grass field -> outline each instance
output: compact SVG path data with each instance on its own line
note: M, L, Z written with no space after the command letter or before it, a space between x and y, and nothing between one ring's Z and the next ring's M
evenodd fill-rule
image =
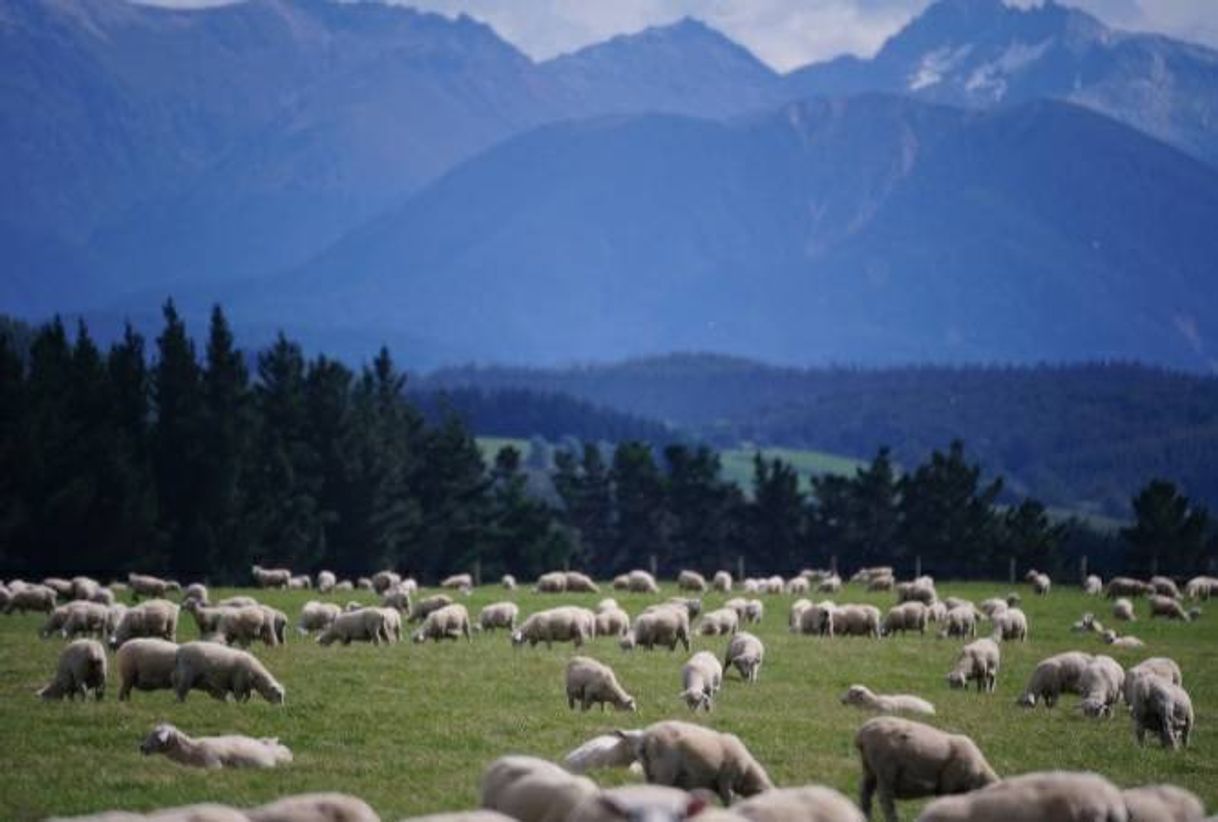
M322 648L293 634L286 647L253 649L287 687L287 705L219 703L197 692L178 705L170 692L134 693L131 702L118 704L113 680L102 703L42 703L33 692L48 680L63 642L37 638L41 615L0 617L0 752L0 819L19 820L112 808L143 809L204 800L251 806L294 791L339 790L362 796L386 819L473 806L481 767L499 754L522 752L557 758L591 736L619 727L639 727L665 718L692 718L677 696L684 652L621 652L613 639L601 638L583 651L611 664L640 705L638 715L569 712L563 695L563 666L575 652L570 645L513 649L505 634L475 636L473 643ZM808 638L786 632L788 596L765 597L767 615L756 631L768 646L759 684L747 686L731 673L712 713L694 720L740 735L779 785L823 783L856 796L859 768L851 738L866 716L836 701L848 685L860 681L879 691L918 693L937 704L934 725L970 734L1002 775L1052 768L1094 769L1122 786L1167 781L1195 790L1213 813L1218 804L1218 611L1188 625L1139 619L1129 630L1148 642L1146 652L1114 654L1126 667L1149 655L1169 655L1180 663L1198 715L1192 749L1176 753L1135 745L1124 710L1111 721L1086 721L1069 696L1054 710L1019 710L1013 702L1037 660L1064 649L1103 650L1097 637L1072 635L1068 626L1086 609L1107 615L1106 604L1063 587L1038 600L1020 585L1031 626L1030 642L1003 645L1003 663L995 695L949 691L943 679L962 642L915 636L880 640ZM233 732L280 737L295 753L295 763L277 771L202 773L138 754L138 742L159 721L170 721L193 735ZM513 595L524 613L561 603L595 604L597 595L540 595L520 590ZM940 594L980 598L1008 591L1004 584L940 584ZM294 615L310 592L267 592L260 598ZM835 601L871 602L886 608L893 598L848 587ZM506 596L502 590L482 587L466 601L471 611ZM620 595L617 600L633 615L656 597ZM694 649L724 650L726 639L697 637ZM195 624L184 614L179 640L195 638ZM920 803L901 803L903 818L912 819ZM623 772L597 776L602 783L625 781ZM725 597L709 594L706 605L716 607Z

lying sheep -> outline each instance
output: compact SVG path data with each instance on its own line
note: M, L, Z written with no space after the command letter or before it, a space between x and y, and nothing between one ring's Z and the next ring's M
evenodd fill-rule
M679 590L688 590L700 592L704 592L708 590L708 585L703 575L695 571L689 570L683 570L679 572L677 580L677 586Z
M648 782L690 790L703 788L715 791L726 805L731 803L733 795L750 797L775 788L765 770L736 736L689 723L669 720L656 723L640 731L617 731L632 745L637 759L641 762Z
M1162 617L1186 622L1190 621L1189 615L1176 598L1156 594L1149 597L1150 613L1151 618Z
M563 606L534 613L529 616L511 636L512 644L517 647L527 642L532 648L542 641L548 650L554 642L572 642L577 648L595 637L595 615L586 609L573 606Z
M936 713L934 706L928 701L916 696L900 694L892 695L878 695L862 684L854 684L840 698L840 703L883 714L891 714L908 713L926 715L932 715Z
M735 666L743 679L747 682L754 683L758 680L760 670L764 660L765 651L764 646L760 639L748 632L739 632L730 641L726 652L723 665L725 669Z
M291 762L293 758L291 751L275 738L256 738L239 735L231 735L207 737L190 737L171 724L163 723L156 726L139 746L143 755L163 754L170 760L186 766L210 769L229 767L270 768Z
M26 611L50 613L56 607L57 595L53 589L43 585L26 585L16 589L10 587L8 600L4 606L4 614L11 614L14 610L23 615Z
M258 587L287 589L290 585L292 577L291 571L285 568L265 569L258 565L253 565L251 572Z
M640 570L632 570L627 576L627 589L632 592L641 593L659 593L659 588L653 575L646 571Z
M370 642L375 645L390 641L384 610L377 608L364 608L342 612L318 635L317 642L323 646L328 646L337 641L346 646L353 641Z
M801 787L773 789L736 804L730 810L749 822L864 822L865 818L859 810L848 798L837 791L824 786L811 785Z
M881 617L879 609L871 605L847 604L835 608L830 614L831 629L830 634L836 636L865 636L879 638Z
M1123 668L1111 657L1097 654L1083 672L1079 685L1082 696L1080 707L1085 715L1092 718L1109 717L1113 716L1113 707L1122 697L1125 674Z
M422 643L429 639L438 642L444 639L456 640L463 636L469 641L473 641L469 615L464 605L458 604L452 604L430 613L418 630L413 634L412 638L415 643Z
M1188 747L1194 720L1194 713L1190 697L1184 689L1156 676L1141 676L1133 683L1131 707L1135 736L1139 745L1144 744L1146 730L1157 733L1163 746L1174 750L1181 746Z
M568 662L565 675L566 693L569 706L573 710L578 700L582 711L587 711L591 705L599 703L603 712L606 703L621 711L637 711L636 700L623 689L612 669L591 657L575 656Z
M1041 772L1012 777L965 795L940 798L930 803L918 818L919 822L1050 822L1127 822L1125 802L1121 792L1103 777L1093 773Z
M1114 630L1106 630L1102 632L1101 637L1105 643L1110 645L1115 648L1130 649L1142 648L1146 645L1142 640L1132 635L1118 636Z
M416 602L410 616L410 622L421 622L427 618L431 613L454 603L450 596L442 594L430 596Z
M1000 665L1000 650L998 645L993 639L983 638L968 644L961 650L954 668L946 677L950 687L960 689L966 688L969 681L976 681L978 691L993 692L996 686L996 680Z
M733 586L733 577L728 571L720 570L715 573L712 579L712 586L714 590L723 593L727 593L731 591Z
M598 790L594 782L584 777L575 775L548 761L526 756L504 756L490 763L484 771L480 785L480 804L483 808L500 812L520 822L563 822L585 798L596 795Z
M712 710L713 698L721 687L723 676L723 667L714 654L708 651L700 651L692 656L684 665L681 673L683 690L679 696L684 699L689 709L696 711L701 708L708 712Z
M273 616L267 613L262 606L255 605L229 610L222 616L219 627L219 633L226 644L247 647L256 640L261 640L267 647L279 644L275 629Z
M1155 676L1176 685L1182 685L1182 674L1179 665L1172 659L1165 657L1151 657L1132 667L1127 671L1123 691L1124 699L1129 706L1133 704L1133 688L1137 679L1144 676Z
M974 742L967 736L947 733L933 727L898 717L882 716L866 721L855 735L855 742L862 764L862 779L859 805L865 817L870 818L873 795L878 794L881 807L888 822L897 822L895 800L961 793L977 790L997 781L998 777Z
M366 802L357 797L340 793L320 792L291 796L245 811L249 822L379 822L379 817Z
M1203 822L1205 815L1204 805L1195 794L1177 786L1165 784L1142 786L1121 791L1128 812L1130 822Z
M928 617L928 609L926 605L917 601L910 601L890 608L884 618L881 630L882 635L891 636L898 632L903 634L907 631L917 631L921 634L925 633Z
M107 662L104 648L99 641L89 639L78 639L69 643L60 654L55 673L51 681L36 693L44 700L59 700L67 697L73 701L78 694L83 700L91 690L96 700L103 699L107 675Z
M173 675L176 667L177 645L162 639L150 638L138 638L125 643L119 649L116 655L116 668L120 681L118 696L119 701L127 701L133 688L141 691L166 690L173 688Z
M994 627L992 638L1005 641L1016 640L1022 642L1026 641L1028 636L1028 620L1021 608L1009 607L1004 611L997 613L991 618Z
M338 582L336 575L332 572L328 570L322 570L317 573L316 580L316 587L319 593L323 594L332 592L335 588Z
M615 604L613 607L599 609L595 615L595 628L597 636L615 636L620 638L625 636L631 631L631 623L629 615Z
M1073 651L1058 654L1041 661L1034 670L1024 691L1016 703L1024 707L1034 707L1039 699L1048 708L1054 707L1061 693L1081 693L1080 685L1083 673L1094 659L1091 655L1081 652Z
M180 607L174 603L161 599L152 599L128 609L123 615L115 629L111 642L112 646L117 648L130 639L142 637L156 637L175 642Z
M703 616L699 624L698 631L699 635L710 636L727 635L736 633L739 627L739 616L735 610L728 608L721 608L709 612Z
M1102 633L1104 629L1103 625L1097 620L1091 612L1085 612L1079 620L1071 625L1071 631L1078 633Z
M519 612L519 607L516 603L504 601L490 604L482 608L479 614L478 623L481 630L492 631L499 628L505 628L511 631L515 630L517 620Z
M685 609L673 606L663 606L655 609L645 611L637 617L632 632L633 644L649 650L657 646L667 647L672 652L679 642L688 651L690 647L689 614Z
M225 700L230 692L238 702L248 701L253 690L272 704L283 704L285 700L285 689L270 673L259 660L247 652L212 643L195 641L184 644L178 648L173 678L174 688L178 701L185 701L188 692L193 689L204 690L216 699Z
M322 631L329 627L342 612L338 605L333 603L327 603L311 600L303 604L298 621L298 629L301 634L307 634L313 632Z
M1103 583L1099 576L1093 574L1087 576L1083 583L1083 594L1090 596L1099 596L1103 591Z
M616 734L594 737L568 753L562 760L562 766L571 773L582 774L594 769L623 768L631 766L635 761L634 750L627 740Z

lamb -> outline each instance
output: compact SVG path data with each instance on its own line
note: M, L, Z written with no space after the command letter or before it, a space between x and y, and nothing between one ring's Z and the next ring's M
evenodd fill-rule
M51 681L36 693L44 700L61 700L66 696L73 701L78 694L85 699L91 690L96 700L103 699L107 675L107 664L105 650L99 641L89 639L78 639L69 643L60 654L55 673Z
M733 577L729 572L721 570L715 573L712 579L712 587L717 591L723 593L727 593L732 590L733 582Z
M1124 799L1119 789L1098 774L1067 772L1036 772L1013 777L965 795L944 797L929 803L919 817L919 822L988 822L993 819L1011 822L1126 822L1128 818Z
M179 614L179 606L167 600L153 599L128 609L122 616L115 629L111 641L112 647L117 648L130 639L141 637L159 637L171 641L176 641L176 633Z
M703 616L699 624L698 633L702 635L712 636L734 634L739 629L739 616L735 610L728 608L721 608L709 612Z
M599 586L588 576L582 573L574 571L569 571L565 573L566 579L566 589L569 592L586 593L599 593Z
M723 668L714 654L708 651L700 651L692 656L682 668L682 691L680 695L692 711L702 708L709 713L712 709L713 697L722 686Z
M1004 611L1000 612L991 618L994 629L991 637L997 640L1017 640L1023 642L1027 640L1028 632L1028 624L1027 617L1020 608L1009 607Z
M1103 583L1099 576L1093 574L1087 576L1083 584L1083 594L1090 596L1097 596L1103 592Z
M636 619L632 633L633 643L649 650L658 645L668 647L671 653L680 642L687 652L690 648L690 632L688 612L682 608L667 605L645 611Z
M1149 730L1158 734L1164 748L1178 749L1181 745L1188 747L1194 720L1194 713L1190 697L1183 688L1156 676L1140 676L1135 680L1132 689L1131 711L1136 739L1139 745L1144 744L1145 732Z
M1104 629L1103 625L1095 619L1094 614L1090 612L1085 612L1079 620L1071 625L1072 632L1079 632L1102 633Z
M503 588L507 590L515 590L517 587L517 581L514 575L510 574L504 574L501 578L500 583Z
M628 575L628 591L639 593L659 593L659 588L653 575L644 570L632 570Z
M1115 599L1119 597L1138 596L1146 594L1152 590L1150 585L1141 581L1126 577L1113 577L1105 588L1105 596L1110 599Z
M567 665L565 679L567 700L570 708L574 709L578 700L582 711L587 711L591 705L599 703L603 712L606 702L619 711L637 711L636 700L622 688L611 668L590 657L576 656L571 659Z
M743 679L747 682L754 683L758 680L760 669L764 660L765 651L764 646L760 639L748 632L739 632L730 641L726 652L723 665L725 669L735 666Z
M368 581L370 588L378 594L382 594L389 588L398 586L402 581L401 575L389 570L382 570L374 574Z
M1129 822L1203 822L1205 815L1204 805L1196 795L1189 791L1173 785L1161 784L1144 786L1123 790L1122 796L1129 813Z
M862 709L884 714L909 713L927 715L932 715L936 713L934 706L928 701L916 696L900 694L894 695L877 695L864 685L854 684L840 698L842 705L852 705Z
M285 589L289 588L292 577L291 571L285 568L265 569L258 565L253 565L251 571L258 587L265 588L276 588Z
M883 635L890 636L898 632L903 634L907 631L917 631L921 634L925 633L928 615L927 606L921 602L911 601L890 608L885 616L881 629Z
M583 643L595 637L595 616L591 611L573 606L563 606L534 613L529 616L511 636L512 644L517 647L527 642L532 647L543 641L548 649L552 647L552 643L570 641L577 647L581 647Z
M871 605L847 604L836 608L830 613L831 635L852 636L866 636L879 638L881 616L878 608Z
M924 724L893 716L883 716L867 720L855 735L855 742L862 764L862 779L859 804L865 817L870 818L873 795L878 793L881 807L888 822L897 822L895 800L918 798L925 796L964 793L982 788L997 781L998 777L974 742L967 736L948 733Z
M563 822L580 802L598 792L596 785L587 778L570 773L554 763L528 756L510 755L494 760L485 769L480 784L480 805L486 809L498 811L523 822Z
M1114 630L1104 630L1101 635L1104 642L1116 648L1131 649L1144 647L1145 643L1140 639L1132 635L1118 636Z
M333 603L327 603L311 600L303 604L298 621L298 629L301 634L306 634L316 631L322 631L329 627L342 612L338 605Z
M1162 617L1187 622L1191 620L1189 616L1177 599L1166 596L1156 594L1149 597L1150 613L1151 618Z
M1027 708L1035 707L1039 698L1048 709L1053 707L1062 692L1081 693L1080 683L1084 672L1094 659L1091 655L1081 652L1074 651L1057 654L1041 661L1034 670L1017 704Z
M120 680L118 701L127 701L133 688L143 691L172 689L173 683L172 678L176 667L177 645L162 639L150 638L137 638L124 643L116 655L116 667Z
M511 631L515 630L519 612L519 608L516 603L504 601L487 605L479 611L478 621L479 627L483 630L492 631L498 628L505 628Z
M566 573L559 571L545 573L538 577L537 583L534 588L534 592L549 593L562 593L566 591L567 583Z
M615 636L620 638L626 636L630 631L630 616L615 604L613 607L598 609L595 618L595 628L597 636Z
M627 740L615 734L611 735L606 734L594 737L568 753L562 760L562 766L571 773L584 774L591 770L605 768L623 768L631 766L635 761L634 750Z
M772 789L774 785L765 770L736 736L685 722L669 720L656 723L640 731L617 731L632 745L636 757L642 764L648 782L689 790L705 788L716 792L725 804L730 804L734 793L747 798Z
M271 704L284 704L286 691L257 658L247 652L211 643L195 641L184 644L178 648L173 679L175 693L179 702L185 701L188 692L193 689L205 690L216 699L225 700L230 692L238 702L248 701L252 691L256 691Z
M453 604L453 600L448 596L443 594L438 594L423 599L416 602L410 616L410 621L415 622L420 622L424 620L433 612L449 605Z
M317 639L319 645L328 646L337 641L346 646L353 641L368 642L376 645L390 641L385 622L385 611L375 608L361 608L356 610L340 613L321 633Z
M966 688L970 680L977 681L977 691L994 692L996 685L996 680L1000 665L1000 650L998 645L993 639L983 638L968 644L961 650L954 668L946 677L950 687L960 689Z
M248 647L254 640L260 640L270 647L278 644L273 618L262 607L257 605L229 610L222 616L219 627L219 632L227 644Z
M140 745L140 752L145 755L160 753L173 761L186 766L210 769L229 767L271 768L291 762L293 758L291 751L275 738L256 738L239 735L233 735L192 738L171 724L163 723L156 726Z
M948 610L944 620L944 626L939 633L939 638L952 637L975 637L977 628L975 612L971 607L964 606ZM1003 619L1009 614L1003 614Z
M1162 576L1152 576L1149 583L1152 592L1161 596L1166 596L1178 600L1181 596L1180 590L1174 581L1168 577Z
M8 601L4 606L4 614L11 614L14 610L22 614L28 611L51 613L56 606L57 594L53 589L43 585L25 585L19 588L10 588Z
M1079 706L1085 715L1093 718L1113 716L1113 707L1122 696L1125 674L1123 668L1111 657L1097 654L1084 670L1079 683L1079 688L1083 698Z
M379 822L379 817L367 803L357 797L339 793L322 793L292 795L244 812L250 822Z
M1146 676L1155 676L1177 685L1182 685L1182 674L1178 665L1174 660L1164 657L1151 657L1130 668L1126 675L1123 692L1127 705L1133 705L1133 688L1137 679Z
M794 788L779 788L765 792L733 806L731 811L750 822L864 822L865 818L859 810L848 798L837 791L824 786L811 785Z
M338 581L336 575L332 572L328 570L323 570L317 573L316 580L316 587L319 593L323 594L332 592L335 588Z
M456 640L463 635L468 641L472 641L470 620L468 612L464 605L458 604L452 604L431 612L418 630L413 634L412 638L415 643L422 643L429 639L438 642L444 639Z

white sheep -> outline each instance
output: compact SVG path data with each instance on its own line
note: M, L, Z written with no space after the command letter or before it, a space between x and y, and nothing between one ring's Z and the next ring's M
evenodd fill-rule
M73 601L57 608L52 612L39 634L45 638L56 632L69 639L84 635L90 635L105 639L113 633L117 624L113 614L107 606L91 601Z
M698 631L700 635L713 636L735 634L739 628L739 617L736 611L730 608L721 608L709 612L703 615L699 624Z
M463 636L469 641L473 640L469 615L464 605L458 604L451 604L430 613L418 630L412 636L414 643L422 643L429 639L438 642L445 639L457 640Z
M378 594L382 594L390 588L399 585L402 581L402 577L395 572L388 570L377 571L371 578L360 578L360 588L367 587L374 591ZM367 586L363 584L367 579Z
M751 599L746 602L743 619L750 624L757 624L763 621L765 607L763 602L758 599Z
M294 575L290 577L288 587L294 590L304 590L311 589L313 585L312 578L307 575Z
M1121 791L1129 816L1130 822L1203 822L1205 815L1204 805L1195 794L1177 786L1166 784L1141 786Z
M627 693L618 681L616 675L610 667L590 657L576 656L569 661L566 667L565 677L566 695L569 706L572 710L578 702L582 711L586 711L594 704L600 704L602 711L607 703L620 711L638 711L635 699Z
M659 593L659 587L653 575L646 571L636 569L631 571L627 576L627 586L628 590L638 593Z
M839 575L833 574L822 579L817 583L816 590L822 593L839 593L842 588L842 581Z
M1105 598L1114 599L1118 597L1140 596L1149 593L1153 590L1148 583L1127 577L1113 577L1105 587Z
M490 604L482 608L478 617L478 624L481 630L492 631L499 628L505 628L510 631L515 630L520 608L515 602L503 601Z
M290 587L292 576L291 571L285 568L265 569L258 565L253 565L251 571L258 588L279 588L286 589Z
M1143 745L1146 731L1157 733L1164 747L1175 749L1188 746L1194 721L1194 713L1190 697L1183 688L1156 676L1139 676L1133 684L1131 710L1136 740Z
M71 581L65 578L53 577L46 577L41 582L42 585L54 591L59 598L69 599L73 599L73 586Z
M1046 595L1050 592L1051 586L1051 578L1046 574L1034 571L1030 571L1028 581L1032 585L1033 591L1036 595Z
M73 701L78 695L85 699L91 690L96 700L103 699L107 677L107 661L104 647L98 641L90 639L78 639L69 643L59 655L55 673L51 681L36 693L44 700L58 700L67 697Z
M801 576L791 578L787 583L786 588L786 593L790 595L807 595L811 590L811 585L808 579ZM838 590L840 590L840 580L838 580Z
M723 665L724 669L735 666L741 676L746 682L754 683L759 679L759 675L764 659L765 649L761 640L753 634L746 632L738 632L731 640L726 651Z
M983 638L968 644L961 650L954 668L946 677L950 687L960 689L966 688L969 681L976 681L978 691L993 692L996 686L996 680L1000 665L1000 650L998 645L993 639Z
M1144 641L1132 635L1119 636L1115 631L1109 629L1102 632L1101 637L1105 643L1115 648L1128 649L1133 649L1145 647Z
M257 605L227 610L220 619L219 632L227 644L248 647L253 641L260 640L270 647L278 644L273 615L264 610L263 606Z
M1041 700L1048 709L1054 707L1061 693L1081 693L1080 685L1083 673L1093 660L1092 655L1081 652L1073 651L1058 654L1042 660L1035 668L1022 694L1016 703L1024 707L1033 707Z
M583 774L595 769L616 768L626 768L635 763L634 749L626 740L617 734L608 734L595 737L582 744L565 755L561 763L564 768L574 774Z
M1216 593L1218 593L1218 578L1211 577L1202 575L1192 578L1186 584L1185 589L1185 593L1188 598L1195 600L1207 600Z
M928 619L928 609L926 605L917 601L910 601L890 608L884 618L881 628L881 634L890 636L898 632L903 634L907 631L917 631L924 635Z
M473 588L473 579L471 574L467 573L457 573L449 576L443 579L440 584L441 588L458 590L459 591L467 591Z
M890 591L894 590L896 583L896 579L892 574L871 577L866 583L866 588L868 592Z
M929 605L938 599L933 579L926 575L908 583L900 583L895 586L898 597L898 602L919 601Z
M566 591L567 583L566 573L561 571L543 573L538 578L534 588L534 592L547 593L562 593Z
M137 638L124 643L118 650L116 656L116 668L120 681L118 700L123 701L129 699L132 688L143 691L172 689L178 646L174 643L161 639L151 638Z
M682 691L680 695L691 710L695 711L700 707L709 713L713 706L713 698L721 687L723 676L723 667L715 655L708 651L700 651L692 656L682 668Z
M727 593L731 591L733 586L733 577L728 571L720 570L715 573L712 579L712 587L717 591L723 593Z
M1176 599L1181 598L1181 593L1177 585L1171 578L1159 575L1150 577L1149 584L1152 591L1156 594Z
M1103 591L1103 583L1099 576L1093 574L1087 576L1083 584L1083 594L1090 596L1099 596Z
M115 629L111 642L112 646L117 648L130 639L142 637L157 637L175 642L179 611L179 605L162 599L152 599L130 608L124 613Z
M657 646L667 647L672 652L679 642L688 652L690 648L690 631L688 610L668 604L646 610L636 618L631 635L634 644L649 650Z
M342 612L339 606L333 603L327 603L311 600L303 604L298 621L298 629L301 634L306 634L317 631L322 631L329 627Z
M627 612L614 604L612 607L602 608L598 607L595 617L596 636L615 636L620 638L626 636L631 631L631 621Z
M247 652L213 643L195 641L183 644L178 648L173 678L174 688L178 701L185 701L188 692L193 689L204 690L217 699L224 701L230 692L238 702L248 701L253 690L272 704L284 704L286 691L258 659Z
M437 594L420 600L415 603L410 616L410 621L415 622L422 622L433 612L454 603L450 596L442 594Z
M977 625L976 612L971 606L961 606L947 611L943 620L943 627L937 635L941 638L953 637L962 638L976 636Z
M731 808L732 812L750 822L864 822L865 818L858 808L848 798L832 788L816 785L773 789L738 803ZM695 819L704 818L700 813Z
M171 760L183 765L207 769L232 768L270 768L291 762L293 758L291 751L276 738L257 738L240 735L230 735L206 737L190 737L171 724L163 723L156 726L139 746L143 755L163 754Z
M72 599L83 601L93 601L102 587L98 581L86 576L76 576L71 579L71 591L70 595Z
M380 822L379 817L366 802L357 797L340 793L319 792L289 796L244 812L249 822ZM196 820L183 820L183 822L196 822ZM227 820L216 820L216 822L227 822Z
M328 570L322 570L317 573L316 578L316 588L318 592L323 594L332 592L335 588L338 582L336 575L332 572Z
M341 613L318 635L317 642L323 646L328 646L337 641L346 646L353 641L370 642L375 645L389 641L385 609L362 607L357 609Z
M883 714L892 714L907 713L933 716L936 712L934 706L928 701L917 696L901 694L889 695L875 694L866 685L854 684L840 698L840 703Z
M411 614L413 610L411 600L411 595L407 589L400 585L386 590L382 596L381 607L386 608L393 608L400 613Z
M1190 621L1190 617L1176 598L1155 594L1149 597L1150 614L1151 618L1162 617L1172 620L1177 620L1186 622Z
M163 579L155 576L135 573L128 573L128 583L133 601L138 602L139 597L162 598L172 591L181 591L181 586L177 581Z
M1004 599L996 597L992 597L982 601L977 607L987 618L993 620L999 614L1006 611L1010 607Z
M631 744L649 783L689 789L704 788L716 792L725 804L730 804L733 795L748 797L773 789L774 785L765 770L736 736L689 723L670 720L656 723L642 730L616 732Z
M554 763L532 757L514 755L501 757L488 765L483 774L480 785L480 804L483 808L500 812L520 822L565 822L568 816L585 798L598 794L597 786L590 779L570 773Z
M859 805L865 817L870 818L873 795L878 793L880 805L888 822L897 822L895 798L910 799L926 796L966 793L996 782L998 777L974 742L967 736L948 733L933 727L899 717L882 716L866 721L856 733L855 742L862 764L862 776Z
M1079 706L1085 715L1094 718L1112 716L1114 706L1122 697L1125 674L1123 668L1111 657L1104 655L1096 655L1084 671L1080 679L1079 688L1083 698Z
M679 590L688 590L700 592L704 592L708 590L708 586L706 581L702 574L691 570L681 570L678 575L677 580L677 586Z
M514 575L510 574L504 574L501 578L500 583L503 588L507 590L515 590L517 587L517 581Z
M1009 607L1005 610L994 614L991 618L994 629L991 637L997 640L1017 640L1021 642L1026 641L1029 633L1027 616L1021 609L1014 607Z
M802 610L799 615L799 632L808 635L823 635L832 636L833 628L833 614L837 607L833 602L826 600L812 604Z
M57 593L53 589L43 585L25 585L15 589L10 586L8 600L4 606L4 614L10 614L14 611L23 614L27 611L50 613L56 607Z
M512 645L518 647L527 642L531 648L544 641L547 649L551 648L553 642L572 642L577 648L596 636L595 615L589 610L573 606L561 606L532 614L511 634Z
M802 598L792 603L789 610L788 627L790 632L797 633L800 631L800 627L802 614L806 609L812 607L814 603L810 599Z
M1137 679L1144 676L1155 676L1177 685L1182 685L1183 681L1180 666L1173 660L1166 657L1151 657L1132 667L1127 671L1123 691L1126 703L1131 706L1133 702L1133 687Z
M229 597L218 602L216 606L222 608L236 608L252 606L261 604L255 598L244 595Z
M1054 772L1038 772L1012 777L964 795L944 797L929 803L918 818L918 822L1050 822L1127 822L1128 818L1124 799L1120 791L1103 777L1092 773Z
M880 634L881 615L879 610L876 606L861 604L846 604L834 608L829 615L831 625L830 634L834 636L863 636L879 638Z

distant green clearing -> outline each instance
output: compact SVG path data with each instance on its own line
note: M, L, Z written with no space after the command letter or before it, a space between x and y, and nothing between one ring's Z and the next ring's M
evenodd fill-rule
M610 664L641 706L638 715L568 711L563 694L563 668L575 651L570 645L513 649L504 634L476 636L472 643L322 648L292 633L287 647L252 649L287 687L287 705L219 703L196 691L181 705L167 692L135 693L130 702L118 704L113 680L102 703L42 703L33 692L47 681L63 642L37 639L41 615L0 617L0 718L7 766L0 775L0 819L21 820L111 808L141 809L204 801L251 806L291 792L341 790L364 797L387 821L425 812L472 807L480 771L489 760L508 752L528 752L555 759L592 736L620 727L639 727L666 718L693 718L677 696L685 652L622 652L612 638L599 638L583 651ZM1052 768L1097 770L1122 786L1166 781L1190 788L1218 811L1218 613L1189 624L1148 621L1139 602L1139 620L1128 628L1147 642L1146 651L1113 653L1125 667L1154 654L1178 660L1198 715L1192 749L1176 753L1136 745L1124 710L1110 721L1085 720L1070 695L1054 710L1023 711L1013 704L1037 660L1066 649L1103 652L1099 638L1071 634L1068 625L1087 609L1107 618L1106 603L1063 587L1040 599L1020 585L1032 629L1028 644L1005 644L996 694L950 691L943 680L962 642L915 635L882 640L810 638L787 633L786 618L791 596L764 597L767 615L756 631L768 648L758 685L747 686L731 673L712 713L694 720L740 735L779 785L825 783L855 798L860 770L851 739L866 715L838 704L838 696L853 682L865 683L878 691L917 693L939 708L931 724L970 734L1002 775ZM155 723L171 721L190 734L242 733L279 736L295 753L295 763L276 771L198 772L138 753L137 745ZM538 595L524 588L512 595L525 614L561 603L595 604L602 595ZM977 600L1009 590L999 583L940 583L940 596L961 595ZM254 593L295 616L310 592ZM890 606L892 595L863 593L851 584L834 600ZM483 586L465 601L473 615L483 605L506 597L503 590ZM632 616L658 597L617 595ZM693 648L723 652L726 639L698 637ZM196 638L194 622L184 616L178 639ZM597 775L602 784L626 780L625 771ZM903 819L914 818L918 803L900 803ZM706 596L707 608L722 604L723 595Z

